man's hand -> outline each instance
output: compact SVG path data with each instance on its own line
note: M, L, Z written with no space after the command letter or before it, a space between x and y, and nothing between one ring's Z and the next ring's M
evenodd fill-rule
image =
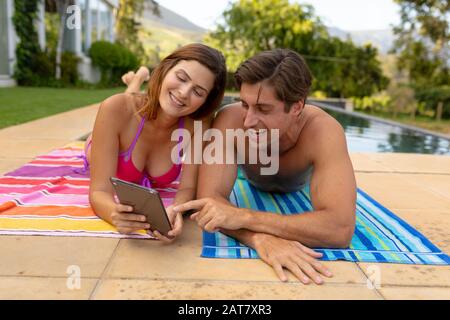
M171 205L166 208L167 215L172 226L172 230L168 232L167 236L162 235L159 231L156 230L151 233L158 239L166 243L170 243L174 241L178 235L180 235L182 230L183 224L183 217L181 212L177 212L173 209L174 207L175 206Z
M287 269L291 272L304 284L309 284L311 280L318 284L322 284L323 280L320 274L324 275L327 277L332 277L332 273L324 266L316 260L323 255L304 246L296 241L285 240L268 234L255 234L254 248L263 261L272 266L281 281L287 281L287 277L283 268Z
M213 198L202 198L202 199L190 201L178 206L174 207L174 211L181 212L192 210L197 211L191 215L191 219L195 219L200 227L209 232L213 232L217 231L221 228L223 229L234 230L241 229L244 224L245 219L248 218L248 212L244 209L238 208L231 205L231 204L220 201Z

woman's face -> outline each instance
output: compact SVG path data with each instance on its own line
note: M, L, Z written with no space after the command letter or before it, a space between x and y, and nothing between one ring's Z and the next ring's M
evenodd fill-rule
M172 116L179 117L191 114L197 110L203 105L214 85L215 77L213 73L206 67L194 60L182 60L169 71L163 81L159 98L160 105L164 112Z

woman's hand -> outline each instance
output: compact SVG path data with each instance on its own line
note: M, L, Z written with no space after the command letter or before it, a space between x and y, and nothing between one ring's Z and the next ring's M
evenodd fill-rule
M116 204L114 211L111 213L111 217L113 225L117 228L118 232L125 234L129 234L139 230L148 230L151 226L146 221L146 217L143 215L133 213L133 207L121 204Z
M171 205L166 208L167 215L172 226L172 230L168 232L167 236L165 236L158 232L157 230L153 231L153 235L158 239L166 243L170 243L174 241L178 235L180 235L182 231L183 223L183 216L181 212L177 212L173 210L174 206L175 205Z

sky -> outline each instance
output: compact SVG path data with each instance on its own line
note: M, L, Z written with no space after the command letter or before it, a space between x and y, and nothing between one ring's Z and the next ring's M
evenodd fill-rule
M315 9L316 13L328 27L336 27L346 31L390 29L392 24L398 24L399 20L398 6L391 0L290 0L290 2L307 3L311 4ZM219 21L221 14L228 6L229 2L234 0L156 0L159 4L185 17L192 22L206 29L212 29L217 21Z

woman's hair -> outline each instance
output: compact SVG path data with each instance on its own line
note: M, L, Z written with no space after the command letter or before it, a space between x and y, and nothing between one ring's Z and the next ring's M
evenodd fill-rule
M295 51L288 49L276 49L262 52L248 59L240 65L234 75L237 87L239 91L243 83L254 84L264 81L273 86L278 99L284 102L285 106L285 111L288 112L293 103L301 101L305 102L312 83L312 75L304 59Z
M163 80L170 70L182 60L194 60L206 67L215 75L214 85L204 103L197 111L190 115L194 119L199 119L210 115L219 107L224 95L226 79L226 70L225 59L221 52L208 46L202 44L194 43L182 47L176 50L160 62L158 66L152 72L149 80L147 92L147 98L143 106L139 111L147 115L147 119L156 119L158 107L160 109L159 97Z

